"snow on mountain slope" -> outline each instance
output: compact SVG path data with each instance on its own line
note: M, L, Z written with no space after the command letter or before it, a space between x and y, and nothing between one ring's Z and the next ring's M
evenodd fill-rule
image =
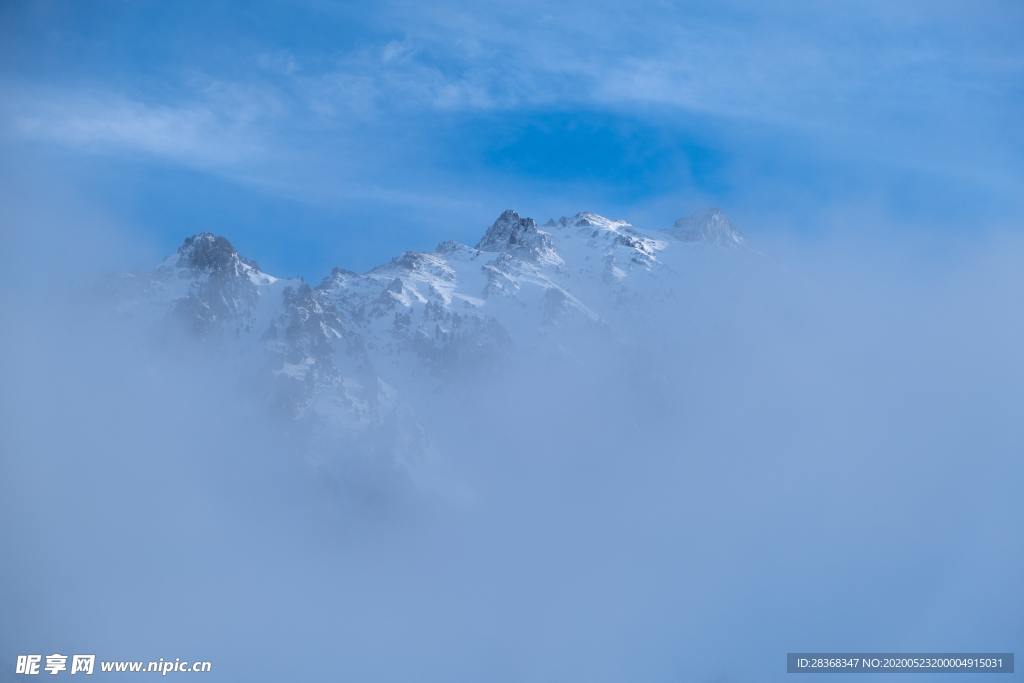
M677 269L686 265L676 257L696 244L743 248L745 240L719 210L677 221L667 232L644 234L629 223L586 212L538 224L506 209L473 247L446 240L430 252L407 252L363 274L336 268L314 288L299 280L274 277L238 253L227 239L206 232L187 238L178 250L150 273L124 275L117 283L119 311L145 321L176 324L199 338L214 338L258 357L268 396L281 412L310 426L328 444L385 433L408 454L425 441L424 431L406 399L456 375L498 363L505 353L572 355L565 339L609 334L644 298L672 295Z

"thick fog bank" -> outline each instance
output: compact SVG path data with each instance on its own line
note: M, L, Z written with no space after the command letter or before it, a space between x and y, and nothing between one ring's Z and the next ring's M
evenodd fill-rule
M0 433L3 566L0 575L0 658L12 664L16 653L96 653L100 659L209 659L209 680L514 681L758 681L783 679L787 650L1020 651L1024 626L1021 445L1024 441L1024 321L1020 309L1024 244L996 237L937 259L875 243L764 248L766 254L695 261L672 303L638 301L628 328L603 342L566 336L563 355L537 359L513 353L500 367L446 384L416 405L437 456L412 474L364 463L341 483L310 466L293 425L268 417L258 396L220 352L183 340L162 343L94 310L69 285L9 287L4 299Z

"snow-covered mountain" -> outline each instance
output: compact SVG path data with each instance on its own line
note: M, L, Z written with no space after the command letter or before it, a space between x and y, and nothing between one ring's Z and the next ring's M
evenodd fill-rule
M214 340L238 357L248 358L274 411L309 426L326 454L341 442L386 443L392 460L420 457L429 447L429 437L416 418L414 397L459 374L467 374L500 361L504 354L566 354L566 338L613 337L640 301L673 295L688 258L700 258L701 246L743 248L747 241L718 209L679 220L669 230L642 232L627 222L584 212L539 224L510 210L504 211L473 247L446 240L430 252L407 252L363 274L336 268L316 286L264 273L256 263L240 255L226 238L203 232L186 239L177 251L150 272L123 275L117 280L116 299L120 313L152 325L168 326L201 340Z

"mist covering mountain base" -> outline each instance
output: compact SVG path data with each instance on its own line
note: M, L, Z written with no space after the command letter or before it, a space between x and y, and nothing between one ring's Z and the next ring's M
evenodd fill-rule
M899 257L877 242L799 249L777 245L757 250L717 211L651 231L586 212L541 224L507 210L472 247L447 241L430 253L408 252L364 274L335 269L316 285L268 274L219 235L198 233L152 270L103 277L99 287L11 286L4 298L2 479L4 566L0 573L0 654L82 652L113 659L210 659L209 680L514 681L782 681L786 651L1019 651L1023 632L1020 444L1024 442L1024 327L1019 310L1021 244L1012 240L965 254L954 268ZM34 249L19 252L43 274L57 269Z

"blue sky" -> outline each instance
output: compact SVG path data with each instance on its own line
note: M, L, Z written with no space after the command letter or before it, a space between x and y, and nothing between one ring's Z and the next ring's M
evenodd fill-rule
M871 222L911 233L977 231L1014 226L1024 205L1024 5L1014 2L786 2L340 3L308 2L5 2L0 10L0 119L4 174L65 184L165 252L193 231L211 230L225 234L269 271L316 280L333 265L365 269L405 249L426 249L448 237L472 243L503 208L512 207L541 219L588 209L655 228L704 205L722 205L750 234L815 234L839 223Z

